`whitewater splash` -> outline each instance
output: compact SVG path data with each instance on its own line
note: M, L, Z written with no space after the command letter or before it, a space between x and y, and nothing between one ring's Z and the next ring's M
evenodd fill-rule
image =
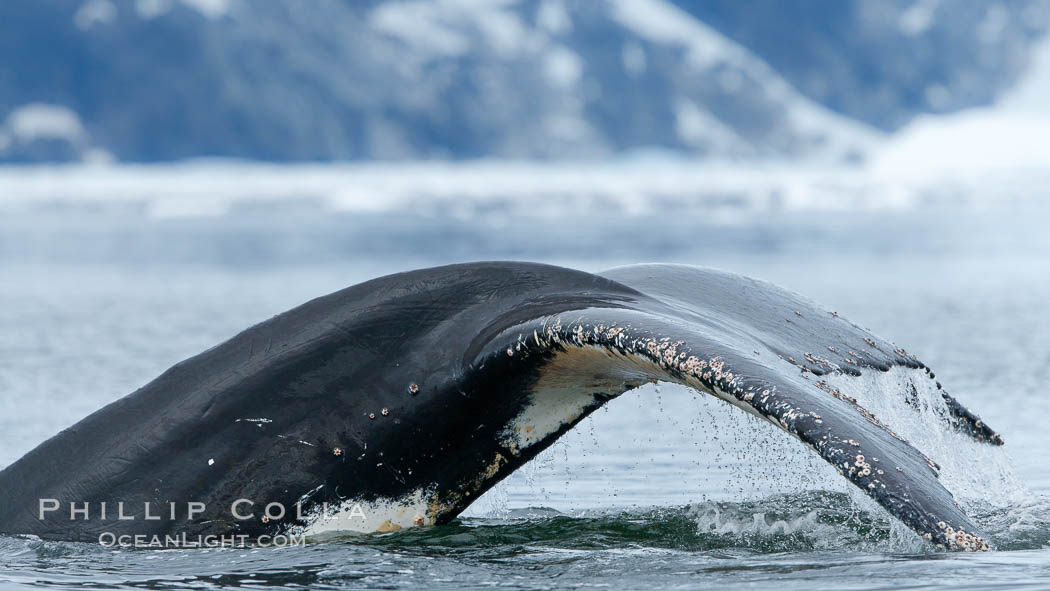
M789 435L720 402L676 384L646 385L609 404L610 412L597 412L510 478L496 486L466 512L468 526L507 525L516 533L543 531L545 520L584 520L576 528L589 531L643 523L656 530L645 543L701 551L736 548L759 552L837 551L921 554L935 549L844 479L829 465L797 446ZM940 480L990 537L998 549L1044 549L1050 542L1050 500L1031 493L1014 474L1007 447L988 446L950 428L947 407L934 382L907 369L895 368L885 373L867 373L862 377L830 376L826 379L930 456L940 467ZM617 438L632 420L652 425L647 445L639 452L642 441ZM679 482L678 487L653 489L653 482ZM537 498L547 504L542 508L534 507ZM897 396L915 389L911 398Z

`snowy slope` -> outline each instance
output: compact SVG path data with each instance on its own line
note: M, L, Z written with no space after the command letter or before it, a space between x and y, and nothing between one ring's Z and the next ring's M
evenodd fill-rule
M633 153L670 152L723 159L809 159L834 162L862 160L884 131L923 109L942 110L979 102L1008 86L1032 39L1044 29L1045 17L1031 13L1032 1L947 10L922 1L823 0L792 9L763 0L746 9L736 0L314 0L310 2L254 2L247 0L17 0L0 5L0 162L81 161L151 162L213 157L276 161L334 161L485 158L590 160Z
M1046 40L1034 51L1031 65L1023 80L991 107L971 109L951 115L922 117L901 131L878 155L873 164L876 171L894 177L980 177L995 174L1011 175L1021 172L1050 174L1050 40Z

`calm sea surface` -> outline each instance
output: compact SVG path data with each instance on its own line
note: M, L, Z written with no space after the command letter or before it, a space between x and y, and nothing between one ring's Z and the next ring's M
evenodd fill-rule
M140 386L176 362L296 304L371 277L417 267L480 259L531 259L597 271L623 263L669 261L717 267L781 283L918 354L952 393L1002 433L1007 442L1002 461L1023 485L1006 490L992 477L964 493L1000 552L963 556L932 551L851 489L801 445L736 410L673 385L647 386L613 401L447 526L378 536L351 536L295 548L149 551L0 537L0 586L75 588L139 587L152 589L229 587L392 588L700 588L741 587L887 589L1050 588L1050 313L1050 210L1041 207L955 211L923 208L875 213L779 213L775 211L706 216L486 217L475 219L440 215L342 215L308 210L255 210L203 218L153 219L133 211L99 211L59 206L0 216L0 466L7 465L51 435ZM927 450L936 460L962 451Z

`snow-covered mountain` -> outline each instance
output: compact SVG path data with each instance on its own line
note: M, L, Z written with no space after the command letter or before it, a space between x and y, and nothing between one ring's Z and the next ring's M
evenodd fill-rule
M1050 19L1050 4L1024 0L998 3L940 2L933 0L830 0L807 2L715 0L314 0L305 3L256 0L11 0L0 3L0 161L120 160L161 161L206 157L293 161L507 158L589 158L657 150L727 158L804 158L839 161L863 159L872 143L919 115L990 104L1017 80Z

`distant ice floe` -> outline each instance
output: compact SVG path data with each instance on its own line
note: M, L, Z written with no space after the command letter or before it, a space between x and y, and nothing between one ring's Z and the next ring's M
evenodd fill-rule
M921 193L884 182L857 168L803 166L793 163L734 163L640 157L632 160L586 163L554 163L493 161L331 165L287 165L227 162L194 162L158 165L61 165L0 167L0 212L27 211L39 206L54 212L61 203L79 207L110 207L155 218L217 216L234 213L294 210L344 212L367 214L399 212L469 220L511 216L590 220L597 216L698 215L708 221L759 212L811 210L848 211L912 207L923 200Z

